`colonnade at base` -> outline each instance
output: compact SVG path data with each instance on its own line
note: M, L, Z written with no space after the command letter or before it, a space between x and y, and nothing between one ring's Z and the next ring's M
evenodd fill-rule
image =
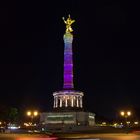
M75 95L73 91L71 95L71 93L66 94L65 92L57 92L59 93L55 93L53 94L54 98L54 107L53 105L54 108L69 107L73 107L82 108L83 106L82 99L83 93L79 92L79 94L77 94L77 91Z

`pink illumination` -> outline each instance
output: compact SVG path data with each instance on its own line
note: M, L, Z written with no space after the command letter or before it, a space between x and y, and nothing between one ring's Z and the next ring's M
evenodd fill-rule
M74 88L73 83L73 60L72 55L73 55L72 51L72 47L73 35L69 33L66 33L64 36L64 41L65 45L64 52L64 83L63 88L66 89L72 89Z

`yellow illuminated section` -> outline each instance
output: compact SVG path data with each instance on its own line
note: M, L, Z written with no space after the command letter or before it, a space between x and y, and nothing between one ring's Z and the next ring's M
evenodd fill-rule
M71 26L75 21L76 20L72 20L69 14L67 19L66 21L64 17L62 17L62 18L64 22L66 25L66 33L71 33L73 30Z

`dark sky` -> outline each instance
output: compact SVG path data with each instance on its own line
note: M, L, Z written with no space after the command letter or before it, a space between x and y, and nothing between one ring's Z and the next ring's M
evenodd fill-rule
M59 1L55 0L48 0L44 1L14 1L2 3L0 9L0 35L1 33L0 43L0 106L12 106L26 109L32 107L40 109L42 111L51 111L53 104L53 98L52 93L57 90L61 90L63 86L63 51L64 47L63 40L63 35L65 31L65 26L62 20L62 17L71 14L72 19L77 20L73 25L74 33L73 51L74 53L74 79L75 89L80 90L84 92L84 103L85 109L107 117L114 116L116 112L123 108L135 110L135 108L140 108L139 94L140 92L140 60L139 25L139 8L137 3L118 0L113 1L97 0L92 1L84 0L70 0L72 1L63 0Z

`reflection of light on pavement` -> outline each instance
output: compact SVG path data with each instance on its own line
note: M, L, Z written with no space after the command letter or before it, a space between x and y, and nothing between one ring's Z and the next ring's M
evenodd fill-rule
M101 140L98 138L94 138L86 139L88 138L84 139L76 139L79 140Z
M54 137L50 138L38 138L40 137L36 138L31 138L27 137L29 138L18 138L15 140L58 140L58 138L52 138Z

